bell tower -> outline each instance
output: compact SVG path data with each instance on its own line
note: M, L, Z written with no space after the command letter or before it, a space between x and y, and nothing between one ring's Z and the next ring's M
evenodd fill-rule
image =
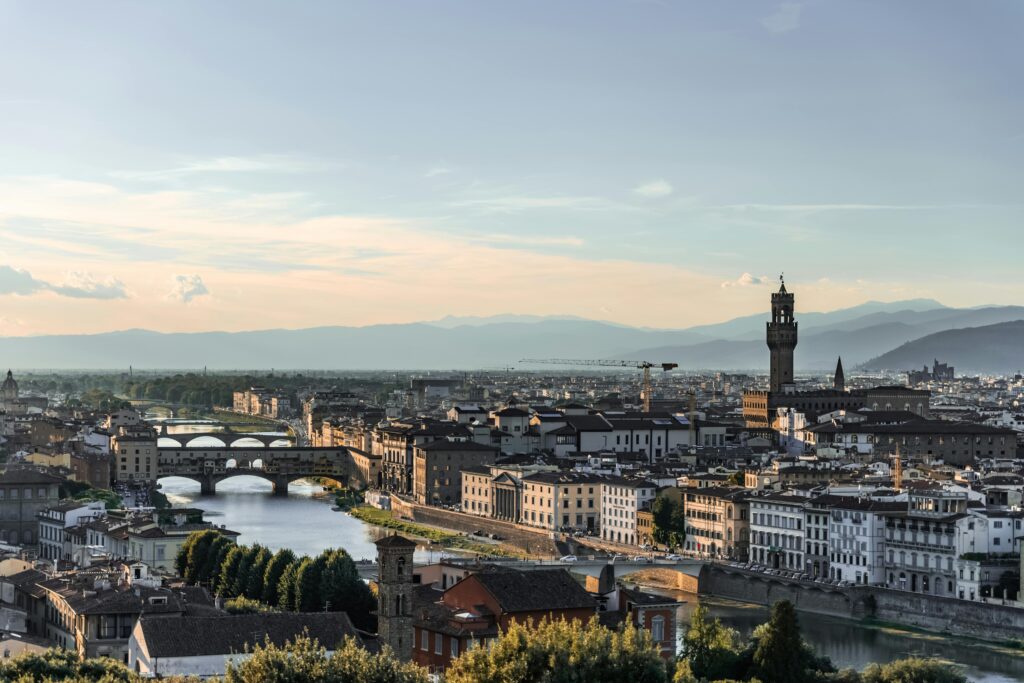
M388 645L400 661L407 662L412 659L414 633L412 596L413 592L413 558L416 544L407 538L394 534L377 541L378 560L378 635L380 643Z
M793 354L797 341L797 323L794 318L794 295L786 290L783 277L780 275L780 290L771 296L772 320L767 323L767 345L770 350L770 392L782 392L786 386L793 384L794 370Z

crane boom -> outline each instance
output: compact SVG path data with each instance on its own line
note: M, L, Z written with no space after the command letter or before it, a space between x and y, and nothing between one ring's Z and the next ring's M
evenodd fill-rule
M650 412L651 406L652 386L651 382L650 369L660 365L663 371L669 371L679 366L675 363L655 363L648 361L626 360L561 359L523 359L520 363L527 363L608 367L634 367L643 371L643 380L641 394L644 412Z

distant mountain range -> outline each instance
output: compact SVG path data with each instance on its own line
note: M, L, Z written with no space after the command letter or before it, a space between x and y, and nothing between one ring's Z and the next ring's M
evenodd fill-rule
M679 363L684 369L764 370L769 356L763 339L768 312L715 324L675 330L639 328L569 316L500 315L489 317L450 317L426 323L237 332L161 333L137 329L90 335L58 335L31 337L0 337L0 363L18 368L135 368L286 369L476 369L518 366L521 358L617 358ZM918 367L938 357L964 371L1011 371L1024 365L1012 351L1021 331L1011 323L1024 324L1024 307L1008 306L954 309L929 299L872 303L826 313L798 313L800 341L796 351L797 371L829 371L841 354L848 369L863 364L872 368L903 369ZM547 366L520 366L542 370Z
M863 365L868 369L903 368L919 368L926 365L930 368L933 358L953 364L958 372L1005 374L1024 369L1024 319L996 324L938 332L904 344L895 349L870 360Z

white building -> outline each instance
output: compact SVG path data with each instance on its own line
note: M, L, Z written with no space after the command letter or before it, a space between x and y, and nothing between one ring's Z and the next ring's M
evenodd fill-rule
M38 513L39 531L38 535L40 558L56 561L60 560L71 561L71 549L65 536L65 530L105 514L105 504L100 501L84 501L66 500Z
M630 545L638 544L637 523L637 512L656 497L657 490L655 483L644 480L634 480L622 478L611 478L602 484L600 518L601 538L606 541Z
M906 511L907 502L891 502L862 498L830 496L822 496L817 503L829 507L829 574L831 578L863 584L882 584L885 580L885 513Z
M750 498L750 560L772 568L803 572L805 568L805 508L808 500L802 497L783 494L768 494Z

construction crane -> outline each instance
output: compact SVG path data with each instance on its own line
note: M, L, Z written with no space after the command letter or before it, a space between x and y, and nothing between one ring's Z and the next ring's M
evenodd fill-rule
M666 372L678 367L678 363L655 363L647 361L623 360L596 360L574 359L523 359L520 363L530 363L560 365L591 366L606 367L634 367L643 371L641 397L644 412L650 412L652 391L651 376L651 368L659 366Z

